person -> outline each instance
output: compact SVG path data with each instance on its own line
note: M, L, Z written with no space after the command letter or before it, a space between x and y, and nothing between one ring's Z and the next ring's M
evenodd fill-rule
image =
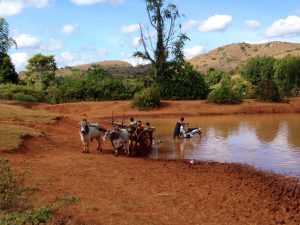
M137 121L136 130L133 135L135 137L137 137L144 129L144 128L141 121L139 121L141 120Z
M146 125L145 129L150 131L154 131L155 129L155 128L151 126L149 122L146 122L145 125Z
M181 136L181 129L180 131L181 125L184 129L185 126L189 124L190 123L185 123L184 121L184 117L182 117L181 116L180 121L177 122L174 129L173 136L174 139L177 137Z
M129 127L128 125L128 130L130 134L134 134L136 130L137 126L137 122L133 120L135 119L132 117L130 119Z

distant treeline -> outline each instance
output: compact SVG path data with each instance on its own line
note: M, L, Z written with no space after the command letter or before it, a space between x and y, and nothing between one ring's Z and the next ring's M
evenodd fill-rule
M246 63L233 74L229 74L211 68L206 74L202 74L195 69L192 65L185 63L173 64L167 79L161 80L156 80L151 74L151 68L148 72L149 75L142 76L133 74L123 77L115 77L110 74L99 66L92 66L88 71L78 70L73 70L73 74L65 77L59 77L55 76L56 64L53 56L45 56L38 54L30 59L27 66L22 80L14 78L12 79L7 75L9 71L8 67L13 65L8 62L9 57L1 60L2 64L6 63L7 67L0 67L0 98L4 99L35 102L39 102L58 103L80 101L119 100L127 100L136 98L134 102L137 106L139 101L152 107L153 101L157 103L157 98L164 99L178 100L199 99L206 99L210 102L225 104L230 103L237 103L241 102L243 98L256 98L268 101L281 101L284 97L295 96L299 96L300 90L300 56L287 56L281 59L276 59L272 57L258 57L249 59ZM13 72L11 74L15 76Z

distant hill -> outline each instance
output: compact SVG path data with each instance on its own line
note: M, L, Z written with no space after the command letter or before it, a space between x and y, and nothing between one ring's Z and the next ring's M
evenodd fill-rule
M72 74L74 69L87 70L93 66L91 65L99 65L104 69L114 76L118 76L137 75L143 75L145 72L149 67L150 66L141 66L135 67L130 64L130 63L123 61L117 61L113 60L115 61L103 61L89 64L85 64L71 67L67 67L59 69L56 71L57 76L65 76L70 75Z
M197 56L189 60L190 63L196 67L199 71L203 72L207 72L208 69L213 68L228 72L232 71L239 67L248 59L252 57L261 56L272 56L276 58L281 58L287 55L300 55L300 44L296 43L280 42L268 42L270 43L258 44L250 44L244 43L232 44L217 48L205 54Z
M197 68L197 70L205 73L211 68L213 68L228 72L234 71L237 68L244 64L246 60L252 57L261 56L272 56L276 58L280 58L290 54L291 55L296 55L300 56L300 44L296 43L282 42L268 42L270 43L258 44L254 44L242 43L232 44L220 47L211 51L206 54L199 55L189 60L188 61ZM72 68L78 69L87 70L94 64L102 66L107 71L114 76L142 75L148 70L150 65L141 66L137 67L132 66L130 63L122 61L103 61L94 63L81 65L72 67L68 67L60 69L56 72L58 76L64 76L72 74Z

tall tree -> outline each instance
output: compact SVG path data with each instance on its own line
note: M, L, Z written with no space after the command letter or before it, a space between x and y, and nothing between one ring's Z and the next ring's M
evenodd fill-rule
M26 67L25 75L26 77L26 81L30 84L32 84L38 87L38 88L45 89L47 88L51 80L53 80L55 76L55 72L57 69L56 63L54 57L55 56L47 56L40 54L36 54L28 60L28 64Z
M5 19L0 17L0 53L7 54L8 50L13 46L16 46L17 48L17 44L16 42L13 38L9 37L9 26Z
M164 0L142 0L145 1L147 13L152 30L151 31L147 25L144 29L140 23L140 42L143 47L143 51L136 51L133 55L134 57L138 57L151 62L155 69L155 77L159 79L165 79L167 75L170 68L170 62L183 62L184 58L183 49L185 42L188 38L185 34L181 32L181 25L177 21L181 16L178 10L176 5L170 2L167 5ZM156 40L156 46L153 45ZM153 33L156 33L154 38Z
M18 83L19 80L18 75L15 70L15 68L9 56L3 53L0 53L0 83Z

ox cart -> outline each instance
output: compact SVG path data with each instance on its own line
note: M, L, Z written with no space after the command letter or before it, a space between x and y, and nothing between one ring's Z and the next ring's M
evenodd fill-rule
M129 152L134 152L136 156L141 156L146 154L150 152L152 148L153 139L155 130L155 128L151 127L147 128L143 128L137 135L134 135L134 131L135 127L129 126L124 125L124 124L115 123L113 124L119 128L126 129L129 133ZM124 151L124 145L118 146L115 142L111 141L113 148L118 151Z

